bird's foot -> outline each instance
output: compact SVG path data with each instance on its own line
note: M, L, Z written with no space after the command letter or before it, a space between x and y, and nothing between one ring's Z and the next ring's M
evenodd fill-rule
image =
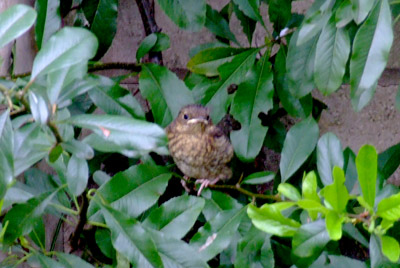
M184 176L182 180L181 178L181 184L183 188L184 188L187 193L190 193L190 190L188 186L187 187L187 182L189 179L189 177L188 176Z
M218 178L213 180L205 179L200 179L196 180L195 184L196 183L201 183L200 187L197 193L197 196L201 196L200 195L203 189L218 182L220 179Z

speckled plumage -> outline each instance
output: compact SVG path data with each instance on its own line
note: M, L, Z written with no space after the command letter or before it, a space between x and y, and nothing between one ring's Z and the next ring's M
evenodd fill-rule
M220 128L214 125L209 117L209 109L199 105L189 105L182 108L178 116L166 129L169 141L169 150L174 160L178 167L186 176L202 180L211 180L216 181L220 179L229 179L232 175L232 171L226 164L233 158L233 148L229 140Z

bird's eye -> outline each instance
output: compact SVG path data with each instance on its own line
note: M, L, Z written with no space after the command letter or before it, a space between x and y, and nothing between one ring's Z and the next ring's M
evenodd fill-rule
M208 116L207 114L206 120L209 120L210 118L209 114Z
M186 121L188 119L188 115L186 114L185 113L183 117Z

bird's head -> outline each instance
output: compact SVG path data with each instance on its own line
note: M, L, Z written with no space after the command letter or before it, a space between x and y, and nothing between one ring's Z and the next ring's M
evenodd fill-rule
M212 125L212 122L210 116L210 112L208 108L200 105L192 104L186 106L181 109L175 121L176 123L176 127L179 132L195 132L204 131L207 126Z

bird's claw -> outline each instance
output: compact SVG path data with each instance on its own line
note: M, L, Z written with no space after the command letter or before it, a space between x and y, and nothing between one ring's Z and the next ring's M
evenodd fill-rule
M201 183L200 187L197 193L197 196L200 196L203 189L218 182L219 180L219 178L213 180L205 179L200 179L196 180L195 184L196 183Z

